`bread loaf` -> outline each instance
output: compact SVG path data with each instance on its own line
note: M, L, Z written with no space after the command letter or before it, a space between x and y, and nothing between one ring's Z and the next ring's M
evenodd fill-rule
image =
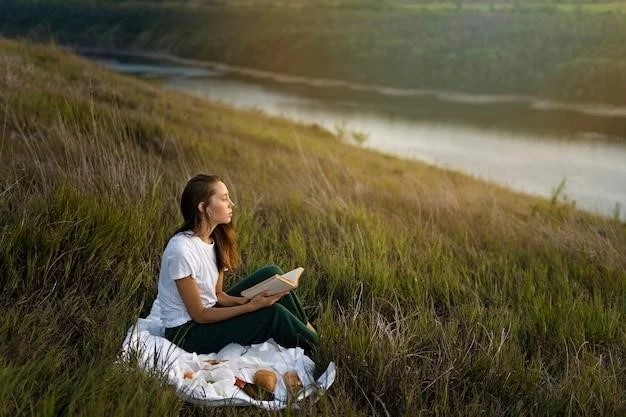
M269 392L273 393L276 386L277 380L277 376L273 371L266 369L260 369L254 374L253 383L258 386L268 391Z
M297 373L294 369L293 371L289 371L284 374L283 377L284 382L287 389L289 393L294 393L302 388L302 384Z

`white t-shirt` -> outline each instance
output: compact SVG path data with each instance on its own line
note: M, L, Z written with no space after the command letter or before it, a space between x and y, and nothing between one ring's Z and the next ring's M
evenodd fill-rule
M219 275L217 265L216 249L214 244L208 244L198 237L190 232L181 232L173 236L169 241L163 253L159 277L157 298L161 307L161 316L163 324L166 328L174 327L184 324L191 319L175 284L176 280L190 276L196 280L200 293L202 304L206 307L213 307L217 301L215 288Z

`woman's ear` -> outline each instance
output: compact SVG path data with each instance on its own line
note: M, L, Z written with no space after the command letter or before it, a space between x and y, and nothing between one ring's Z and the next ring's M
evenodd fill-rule
M210 218L211 218L211 214L210 214L206 203L204 202L200 202L197 207L198 211L201 213L205 214Z

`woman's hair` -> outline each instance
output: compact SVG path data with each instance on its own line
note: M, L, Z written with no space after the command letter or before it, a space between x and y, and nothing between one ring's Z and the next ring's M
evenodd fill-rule
M183 191L180 202L180 208L184 221L183 225L177 229L174 233L193 231L200 223L199 214L197 208L199 203L204 202L209 205L210 199L215 192L214 185L218 182L224 182L219 176L199 174L190 179L186 185ZM236 240L236 235L233 223L217 225L212 234L216 246L217 260L217 266L220 271L227 269L232 270L238 267L240 262L240 257Z

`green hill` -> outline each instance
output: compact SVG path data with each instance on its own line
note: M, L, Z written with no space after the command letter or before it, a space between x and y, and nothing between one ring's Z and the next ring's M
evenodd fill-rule
M571 206L524 196L453 173L379 154L347 144L317 126L302 126L253 111L243 111L162 90L156 85L120 76L55 48L0 40L0 99L2 118L0 133L0 267L3 283L0 293L0 415L77 416L266 415L259 410L235 408L205 409L184 404L159 376L140 373L133 364L116 361L127 327L148 310L155 295L159 256L166 239L178 223L178 193L189 176L199 172L220 173L226 180L237 203L236 218L244 266L227 278L232 281L264 263L308 268L300 293L323 339L316 359L321 365L332 359L338 366L338 379L326 397L286 415L358 416L363 415L625 415L626 411L626 231L625 224L585 214Z

